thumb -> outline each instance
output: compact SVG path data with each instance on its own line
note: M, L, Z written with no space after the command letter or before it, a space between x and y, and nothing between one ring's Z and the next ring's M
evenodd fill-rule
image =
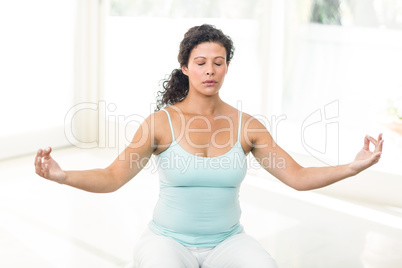
M372 162L373 164L377 163L380 159L382 154L382 152L377 152L373 154L372 157Z

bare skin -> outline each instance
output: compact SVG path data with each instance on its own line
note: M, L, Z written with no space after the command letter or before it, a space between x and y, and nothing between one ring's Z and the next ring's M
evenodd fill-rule
M240 112L220 99L219 92L228 71L229 64L226 60L226 52L224 47L215 43L202 43L193 49L190 55L188 66L182 66L183 73L189 77L190 84L189 93L183 101L166 108L171 117L176 141L189 153L203 157L211 157L223 155L231 149L237 140L237 134ZM165 111L159 111L150 115L141 125L136 132L130 145L107 167L103 169L76 171L64 171L51 156L52 148L40 149L35 158L35 173L44 178L91 192L111 192L117 190L139 173L153 154L157 155L167 149L172 140L169 122ZM334 167L302 167L287 153L275 143L271 135L261 122L247 113L243 113L240 142L245 154L252 153L263 168L284 183L297 190L309 190L323 187L357 174L378 162L381 156L384 141L381 134L375 139L366 135L364 139L364 145L351 163ZM273 155L283 161L284 165L280 167L269 165L264 161L268 155ZM374 150L370 151L370 143L374 144Z

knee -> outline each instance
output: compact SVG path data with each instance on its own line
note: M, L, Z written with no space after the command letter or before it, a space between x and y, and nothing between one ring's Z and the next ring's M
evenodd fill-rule
M237 263L234 267L241 268L247 268L251 267L256 268L278 268L278 267L274 259L268 254L265 256L260 256L262 255L256 256L249 256L246 258L244 258Z
M215 267L224 268L278 268L275 260L270 256L268 252L261 250L243 249L242 252L239 252L227 254L215 254L206 259L202 266L204 268L217 268Z
M182 262L175 260L168 260L164 259L158 260L152 259L154 260L148 259L140 262L135 263L132 267L135 268L162 268L160 267L169 268L196 268L193 266L188 266Z
M143 254L135 256L132 268L162 268L160 267L169 268L198 268L198 264L196 267L191 261L184 257L176 254L169 254L165 252L159 252L159 254Z
M159 238L161 239L151 239L137 246L136 250L134 252L134 257L133 268L158 268L162 267L167 268L198 268L198 263L194 260L193 260L191 255L186 252L186 249L183 248L174 241L167 239Z
M245 234L240 234L229 239L216 247L216 248L207 258L202 267L209 268L214 268L218 267L222 268L226 267L235 268L276 268L278 267L275 261L267 251L253 238Z
M236 258L235 259L232 266L229 267L243 268L247 268L251 267L256 268L277 268L277 265L275 261L270 255L269 253L263 250L246 250Z

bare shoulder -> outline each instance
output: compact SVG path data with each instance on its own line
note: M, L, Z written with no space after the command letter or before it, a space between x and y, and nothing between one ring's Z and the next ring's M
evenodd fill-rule
M243 113L243 131L244 135L247 139L248 142L254 149L255 145L262 144L269 144L273 142L272 137L269 132L266 126L267 122L265 122L264 118L260 118L255 116L253 116L247 113Z
M151 114L144 119L136 131L134 135L133 139L130 146L136 148L141 146L139 145L150 146L155 149L157 147L159 138L163 132L163 114L161 114L165 112L158 111Z
M170 126L167 113L163 110L159 110L151 114L147 119L150 125L151 130L155 146L154 154L157 154L163 151L168 147L172 140ZM170 108L164 109L171 114Z
M243 113L243 123L245 130L249 131L247 132L252 132L252 130L266 130L265 122L262 122L265 120L261 120L261 118L256 117L244 112Z

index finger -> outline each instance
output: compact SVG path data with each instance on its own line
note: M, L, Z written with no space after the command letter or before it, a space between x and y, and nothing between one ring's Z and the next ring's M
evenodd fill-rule
M370 142L374 144L376 147L377 145L377 141L372 137L368 135L366 135L364 140L364 144L363 149L368 150L370 150Z
M382 135L384 134L380 133L378 136L378 141L379 141L383 140Z
M52 148L51 147L47 147L44 151L43 153L43 157L46 159L49 159L50 158L50 154L52 150Z
M369 141L368 143L367 141L367 145L365 141L365 145L366 149L370 149L366 146L368 146L370 141L372 143L376 146L378 145L378 141L372 137L368 135L366 135L366 137Z

